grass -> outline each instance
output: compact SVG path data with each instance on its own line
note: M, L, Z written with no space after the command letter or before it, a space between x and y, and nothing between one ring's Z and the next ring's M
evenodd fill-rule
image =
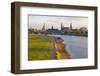
M29 34L28 37L28 58L29 62L31 60L48 60L49 59L51 55L51 51L49 50L51 47L51 41L50 37L42 35L34 34Z

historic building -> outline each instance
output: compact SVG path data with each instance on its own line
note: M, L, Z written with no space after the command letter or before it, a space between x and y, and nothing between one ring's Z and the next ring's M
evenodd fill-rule
M64 32L72 32L72 24L71 22L70 27L64 27L61 23L61 31Z
M47 29L46 28L44 23L43 26L41 29L42 30L38 30L33 28L28 29L28 33L37 34L41 34L45 35L49 34L60 35L73 35L84 36L82 35L87 36L88 34L88 29L86 27L82 27L79 29L73 29L72 24L71 22L69 27L62 26L64 25L61 23L61 29L60 30L56 28L55 29L52 25L51 28Z
M87 31L88 31L86 27L81 27L80 30L81 33L87 33Z
M56 29L54 29L53 25L50 30L49 28L47 31L48 34L62 34L62 32L60 30Z

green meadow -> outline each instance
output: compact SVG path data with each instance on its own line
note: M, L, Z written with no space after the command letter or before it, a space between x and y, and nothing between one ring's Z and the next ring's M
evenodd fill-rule
M29 61L34 60L48 60L50 58L51 54L50 47L51 49L51 38L47 36L43 35L33 34L29 34L28 37L28 59Z

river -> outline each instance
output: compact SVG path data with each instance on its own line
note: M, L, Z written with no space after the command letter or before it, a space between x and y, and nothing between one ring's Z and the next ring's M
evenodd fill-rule
M72 59L86 58L88 57L88 37L77 36L63 35L51 35L53 36L62 38L64 40L64 44L66 44L66 50L70 55Z

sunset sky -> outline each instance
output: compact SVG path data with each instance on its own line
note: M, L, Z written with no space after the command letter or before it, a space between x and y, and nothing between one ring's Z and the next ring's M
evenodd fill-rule
M52 27L53 26L55 28L60 29L61 27L61 23L62 23L64 27L69 27L71 22L74 29L76 28L79 29L81 27L87 27L88 29L88 18L86 17L78 17L64 16L50 16L36 15L29 15L28 18L29 23L28 21L28 27L31 28L38 29L42 29L43 25L45 25L46 29L48 29Z

